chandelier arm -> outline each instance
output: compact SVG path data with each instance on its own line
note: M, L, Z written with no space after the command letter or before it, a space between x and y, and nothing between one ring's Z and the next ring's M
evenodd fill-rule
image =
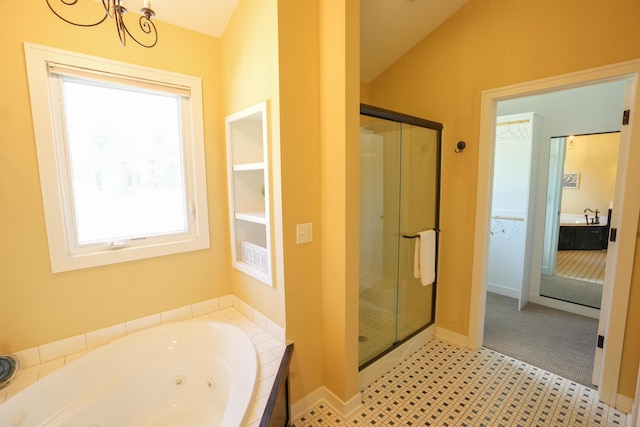
M126 27L123 17L127 10L123 7L115 4L114 9L113 17L115 20L118 36L122 46L125 47L126 45L126 36L129 32Z
M115 10L115 1L113 0L101 0L105 11L108 17L111 18L115 18L116 15Z
M145 6L140 10L141 14L138 23L140 29L142 33L151 39L149 43L144 43L139 40L130 32L125 23L123 16L127 13L127 9L122 5L122 0L101 0L104 11L104 15L97 22L88 24L77 23L65 18L56 11L51 4L51 0L46 0L49 9L59 18L65 22L76 26L85 27L93 27L99 25L108 18L114 19L119 39L123 47L126 46L127 36L134 40L137 44L143 47L148 48L154 47L157 43L158 39L158 34L157 29L152 19L155 15L154 11L148 7L151 1L145 1ZM62 4L66 6L75 6L80 0L57 0Z
M105 8L105 13L103 17L94 23L86 24L80 23L76 23L69 20L60 15L50 4L50 0L45 0L49 8L57 17L66 22L75 26L84 27L93 27L98 25L105 21L109 15ZM73 6L77 4L78 0L58 0L63 4L67 6Z
M147 16L146 13L139 17L139 26L143 33L154 36L152 42L148 44L143 43L136 38L123 23L123 28L127 35L134 41L139 45L143 47L148 48L154 47L157 43L158 39L158 33L155 25L150 18L152 15Z

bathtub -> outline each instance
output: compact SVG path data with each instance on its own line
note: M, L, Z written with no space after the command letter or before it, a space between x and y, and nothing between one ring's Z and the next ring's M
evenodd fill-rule
M135 427L145 426L164 427L243 426L251 404L258 377L258 363L256 351L249 337L240 329L228 324L204 320L191 320L161 325L137 332L114 341L64 366L11 398L0 406L0 426L40 426Z

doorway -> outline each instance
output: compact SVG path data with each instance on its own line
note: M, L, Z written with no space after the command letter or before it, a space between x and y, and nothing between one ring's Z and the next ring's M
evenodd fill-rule
M527 96L545 94L558 94L563 91L611 82L624 82L625 90L624 110L630 110L633 103L640 104L639 96L634 87L640 74L640 61L629 62L518 85L483 92L481 106L476 223L474 243L469 341L471 347L482 346L486 295L487 259L491 213L491 190L496 118L498 114L498 104L502 101L523 99ZM618 230L616 242L610 242L607 257L606 286L603 294L601 316L598 333L605 337L603 349L597 350L594 377L599 378L599 398L605 403L615 406L624 331L636 238L638 213L640 209L640 195L634 193L631 183L640 181L640 171L629 166L640 161L640 149L631 143L631 126L622 127L619 163L611 226ZM544 223L544 216L538 208L530 212L526 228L532 255L528 262L528 279L531 289L528 295L530 300L541 300L538 289L533 289L540 278L542 256L533 249L542 246L543 236L535 230ZM546 184L546 168L540 160L541 153L538 149L532 156L537 159L538 176L533 185L537 199L533 206L544 205L546 195L540 196L541 181ZM639 122L640 117L630 111L630 123ZM608 308L612 306L616 307L615 313Z
M598 320L571 313L564 313L545 306L547 297L575 304L592 297L589 307L599 308L602 294L602 284L542 274L539 282L531 286L525 268L533 268L537 248L531 241L535 235L551 231L555 241L543 248L558 247L558 216L566 217L568 212L582 212L586 205L594 208L590 213L590 224L585 224L585 216L574 214L583 222L574 226L563 225L561 230L580 231L584 236L575 240L575 249L588 249L597 246L603 254L607 217L595 219L596 212L605 212L613 197L618 149L604 150L600 139L594 136L577 137L567 146L564 138L547 138L555 133L588 129L593 132L603 132L615 116L622 116L625 86L623 81L560 91L553 94L527 96L517 100L517 106L509 106L516 101L498 102L498 112L509 111L509 115L499 115L496 120L487 291L484 346L534 365L584 385L591 386L598 326ZM563 171L576 172L581 179L569 183L563 199L561 190L550 198L546 188L562 189ZM529 224L539 211L555 220L547 227L543 221L542 229ZM529 303L531 288L540 289L541 301L534 305ZM537 192L544 196L546 206L536 207ZM585 235L594 232L604 235L590 243ZM575 250L561 253L593 254L597 251ZM548 166L548 173L538 178L542 166ZM547 176L549 185L535 185ZM560 111L553 111L558 104L566 106ZM573 265L571 273L584 271ZM572 292L572 286L579 288L579 292ZM533 234L524 231L533 228ZM597 96L607 92L607 97Z

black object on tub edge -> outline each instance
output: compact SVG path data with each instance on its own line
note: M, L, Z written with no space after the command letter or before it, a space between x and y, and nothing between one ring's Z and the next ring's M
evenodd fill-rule
M273 386L269 395L265 410L262 418L258 427L289 427L291 419L290 406L289 379L289 366L294 348L293 344L289 344L286 348L279 367Z

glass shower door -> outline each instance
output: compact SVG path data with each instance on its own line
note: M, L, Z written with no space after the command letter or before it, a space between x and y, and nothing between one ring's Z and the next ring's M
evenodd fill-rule
M390 350L397 344L410 337L434 322L435 284L422 286L419 278L414 278L414 251L418 232L437 228L438 221L440 138L440 130L386 118L361 114L360 153L360 203L361 207L360 246L360 325L359 363L362 368Z
M435 293L434 284L422 285L419 278L414 277L414 256L417 239L413 238L418 232L437 229L438 225L439 177L439 161L438 142L439 132L435 130L403 123L402 128L401 192L400 203L400 228L397 315L397 340L401 341L409 337L433 320L434 316Z
M395 122L367 116L361 116L360 153L361 170L360 187L361 220L360 247L360 301L359 364L361 365L392 346L396 339L397 280L398 272L398 237L400 188L401 124Z

